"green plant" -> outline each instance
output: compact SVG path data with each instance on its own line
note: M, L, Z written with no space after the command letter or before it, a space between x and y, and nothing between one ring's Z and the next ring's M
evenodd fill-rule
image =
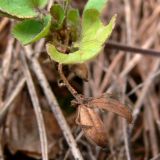
M90 109L95 106L99 108L114 112L121 116L125 118L130 122L132 118L130 111L122 104L118 101L113 99L110 97L102 96L98 98L93 98L87 99L82 95L78 94L76 90L70 85L63 72L62 68L62 64L76 64L83 63L95 57L102 50L104 42L108 39L112 32L114 28L115 24L116 16L113 16L109 24L105 26L101 21L100 15L105 4L107 0L88 0L86 5L82 14L82 21L78 9L74 9L69 6L69 0L65 0L63 5L54 3L47 14L43 9L47 3L47 0L0 0L0 11L2 16L7 16L15 19L19 21L13 26L12 33L16 39L17 39L24 45L31 44L43 38L47 39L46 40L46 48L47 52L51 59L59 63L58 70L61 77L67 87L77 101L73 104L78 106L79 115L77 118L77 123L83 128L86 135L88 137L97 144L101 146L105 146L107 142L106 133L105 133L103 124L100 118L97 113ZM120 106L117 110L116 106ZM83 77L79 73L76 73ZM79 69L79 67L75 66Z
M43 13L43 9L47 3L47 0L10 0L0 0L0 10L2 15L17 19L19 22L13 26L12 33L14 36L16 38L24 45L30 44L39 40L40 39L45 37L48 41L47 45L46 43L47 52L53 60L63 64L71 64L82 63L91 59L99 53L102 48L103 44L109 37L114 27L115 23L116 16L113 17L108 25L104 26L100 19L100 14L107 0L100 0L102 1L94 0L89 0L84 9L82 16L82 23L80 23L80 18L79 14L78 9L74 9L70 7L63 6L59 4L54 4L51 8L49 13ZM69 1L66 1L66 5L68 5ZM51 39L48 38L51 37Z

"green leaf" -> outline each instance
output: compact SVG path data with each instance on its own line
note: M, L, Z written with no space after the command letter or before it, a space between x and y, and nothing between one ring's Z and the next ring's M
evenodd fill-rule
M100 12L101 12L107 2L107 0L88 0L87 4L85 6L83 13L87 10L90 9L95 9Z
M56 29L60 29L62 27L65 16L64 10L61 5L57 4L55 4L51 7L50 12L53 18L53 28Z
M51 59L52 59L60 63L67 64L69 64L82 63L91 59L98 55L98 54L101 50L104 43L109 37L110 36L115 25L116 16L112 17L112 18L109 24L106 26L103 25L99 17L99 13L97 10L93 9L87 9L83 17L82 24L82 35L81 40L78 45L79 49L79 50L72 53L66 54L59 52L53 45L49 43L46 45L48 54L50 55Z
M14 36L16 38L24 45L35 42L44 37L49 33L51 24L51 16L48 16L44 17L44 18L40 20L28 19L30 20L25 20L17 24L13 27L12 33Z
M45 6L47 2L47 0L0 0L0 12L3 14L5 14L5 16L14 18L23 19L28 18L32 18L38 16L39 13L36 10L36 8L40 7L40 8Z
M68 11L67 18L67 23L71 26L75 26L76 28L78 24L79 26L80 22L80 17L78 9L72 9Z

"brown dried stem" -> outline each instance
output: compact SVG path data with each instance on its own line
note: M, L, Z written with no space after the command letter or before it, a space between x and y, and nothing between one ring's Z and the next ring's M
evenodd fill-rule
M70 92L76 100L77 100L78 104L83 104L82 95L78 94L78 93L70 84L65 76L63 72L63 68L62 64L59 63L58 65L58 69L60 76L62 79L64 83Z

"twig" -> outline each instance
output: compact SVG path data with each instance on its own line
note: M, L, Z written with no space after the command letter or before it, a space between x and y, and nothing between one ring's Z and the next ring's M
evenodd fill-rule
M36 75L43 90L49 104L53 113L54 113L55 118L56 118L59 125L63 133L68 144L71 149L71 151L75 159L76 160L83 160L82 156L77 146L76 141L75 141L70 129L65 119L58 103L55 96L52 91L46 78L37 59L29 57L31 52L27 47L26 49L28 57L30 60L32 64L32 67Z
M125 8L125 14L126 30L126 42L130 45L132 43L131 38L132 31L131 28L131 8L129 0L124 0ZM126 155L127 160L132 160L131 150L131 146L130 137L129 127L126 121L124 119L123 122L123 129L124 143L125 147ZM123 83L124 81L123 88L123 102L125 102L125 94L126 90L127 78L127 74L126 77L123 77ZM130 58L130 53L126 55L125 64L124 68L125 66L126 68L128 61L129 63Z
M48 160L48 150L47 137L45 127L44 121L42 113L39 102L35 88L31 75L31 74L28 67L25 57L24 53L21 52L20 54L23 65L22 64L23 68L23 71L26 78L26 80L27 84L31 99L34 109L38 125L39 132L41 145L42 155L43 160Z
M105 50L112 49L125 51L130 52L134 54L139 54L151 56L160 57L160 51L158 51L151 49L145 49L137 47L126 45L116 42L112 41L108 41L105 46Z

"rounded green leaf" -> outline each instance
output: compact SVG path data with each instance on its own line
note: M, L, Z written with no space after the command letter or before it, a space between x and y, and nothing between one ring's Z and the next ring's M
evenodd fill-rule
M41 7L40 8L45 6L47 2L47 0L0 0L0 12L6 16L16 18L23 19L28 18L32 18L38 16L39 13L36 11L36 7L37 8Z
M95 9L100 12L101 12L107 2L107 0L88 0L87 4L85 6L83 14L86 10L91 9Z
M49 33L51 24L51 16L48 16L44 17L44 18L40 20L36 20L32 19L25 20L19 23L14 26L12 32L15 38L16 38L24 45L35 42L44 37Z
M46 45L47 51L51 58L52 59L60 63L67 64L69 64L82 63L91 59L98 55L98 54L101 50L104 43L109 37L110 36L115 25L116 16L112 17L112 18L109 24L106 26L103 25L99 17L99 12L96 10L90 9L92 10L87 10L87 11L84 16L82 22L82 35L81 40L78 45L79 50L75 52L67 54L62 53L58 51L57 50L52 44L48 44ZM93 16L91 19L89 18L92 16ZM94 21L91 20L95 19L94 20Z

